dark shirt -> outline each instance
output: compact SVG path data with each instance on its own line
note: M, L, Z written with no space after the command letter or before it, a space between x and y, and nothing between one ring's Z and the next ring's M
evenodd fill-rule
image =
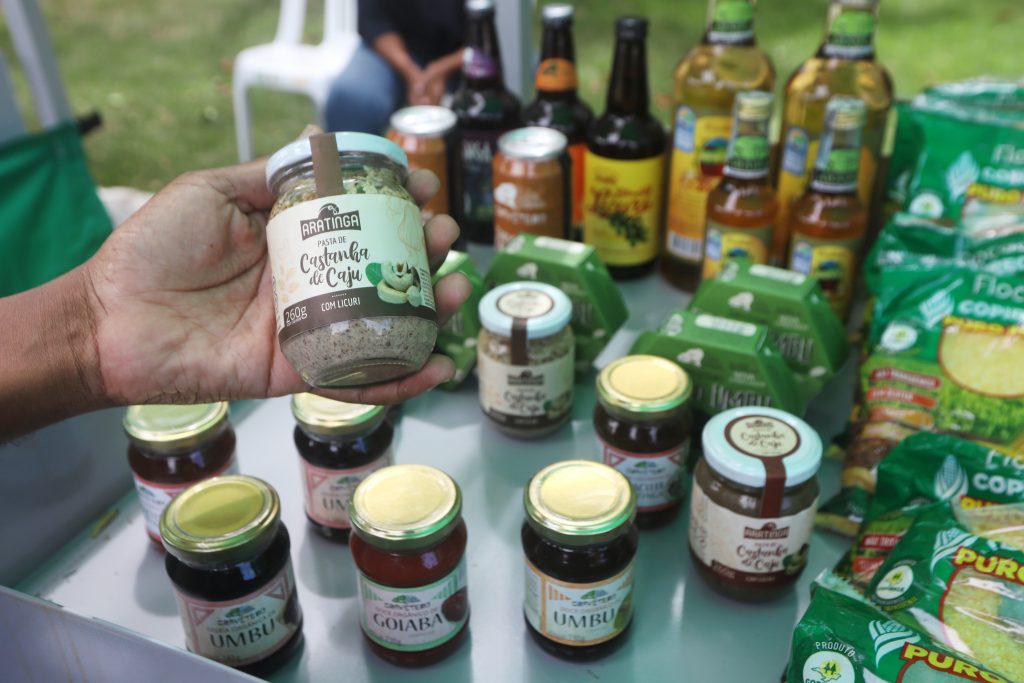
M464 44L464 0L358 0L358 31L365 42L371 47L377 38L384 33L395 32L402 37L410 54L421 61L428 62L454 52Z

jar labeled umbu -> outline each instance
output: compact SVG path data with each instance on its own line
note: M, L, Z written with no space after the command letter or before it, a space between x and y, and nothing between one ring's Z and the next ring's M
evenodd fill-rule
M779 596L797 580L806 566L819 495L817 476L822 454L821 438L803 420L781 410L753 406L730 409L711 418L702 433L703 455L694 473L689 533L690 552L700 573L715 590L738 600L761 601Z
M148 534L156 544L160 544L160 517L173 498L202 479L237 472L235 433L230 423L228 403L220 402L209 404L185 405L150 405L129 407L123 419L123 426L129 439L128 458Z
M290 557L289 533L280 519L280 500L272 487L258 479L238 475L212 478L195 485L173 500L161 517L161 536L167 552L165 566L174 589L186 637L189 651L255 675L265 675L283 664L301 645L302 619Z
M525 561L524 615L530 635L542 648L555 655L569 659L591 659L609 654L622 643L633 616L634 562L639 534L635 525L636 499L629 481L616 470L597 462L574 460L556 463L541 470L530 480L524 492L525 520L521 532Z
M462 500L459 487L448 475L435 468L411 464L386 467L371 474L356 488L349 509L353 532L350 545L359 576L361 626L370 648L380 657L395 664L413 667L431 664L452 654L464 639L468 630L469 610L465 556L467 532L461 516Z
M689 454L693 419L688 403L692 388L687 374L674 362L651 355L631 355L613 361L601 371L597 379L598 401L594 411L593 421L603 462L625 475L634 488L637 498L637 523L642 528L662 525L676 516L682 500L684 468Z
M413 373L425 364L435 343L437 328L434 298L420 211L405 187L407 156L395 143L381 137L355 132L318 135L292 143L271 156L267 166L268 185L277 197L266 229L279 343L285 357L307 383L322 387L354 386L382 382Z
M388 407L340 402L304 392L292 397L292 411L297 423L294 433L294 440L299 454L306 515L313 528L326 537L344 540L349 536L350 525L347 508L356 486L371 473L391 464L393 427L387 419Z
M547 284L532 282L513 282L496 287L482 298L479 309L482 327L477 346L480 403L485 414L503 433L520 438L534 438L554 432L569 420L572 406L575 356L575 341L571 327L572 303L562 291Z

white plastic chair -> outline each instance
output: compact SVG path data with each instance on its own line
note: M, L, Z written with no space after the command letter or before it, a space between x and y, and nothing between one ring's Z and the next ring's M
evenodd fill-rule
M282 0L278 26L273 42L244 49L236 57L233 68L233 97L237 142L240 160L247 161L253 157L250 124L250 112L247 93L250 88L255 87L306 95L313 101L319 125L324 126L325 108L330 84L347 66L360 42L357 30L357 11L356 0L325 0L323 38L318 45L302 43L302 36L306 11L306 0Z

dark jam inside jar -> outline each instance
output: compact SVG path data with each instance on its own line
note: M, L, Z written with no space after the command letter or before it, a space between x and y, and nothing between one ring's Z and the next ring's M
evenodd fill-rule
M169 504L161 520L160 534L167 551L165 567L175 591L188 649L194 653L261 677L275 670L297 651L302 641L302 618L290 556L290 536L280 520L280 504L276 492L262 480L236 475L204 480L181 494Z
M691 391L689 377L677 364L659 357L640 354L622 357L609 364L599 373L596 384L598 399L593 416L594 427L601 447L603 462L621 472L632 483L637 499L637 524L642 528L653 528L666 524L677 516L682 500L685 465L690 451L693 417L688 401Z
M624 475L609 466L591 461L571 460L553 464L541 470L531 479L524 492L525 521L520 533L525 559L525 586L523 608L527 629L540 647L552 654L571 660L589 660L608 655L624 642L633 618L634 562L639 534L635 524L636 498L633 488Z
M227 404L207 404L192 406L132 406L126 414L124 422L129 441L127 456L150 538L159 546L159 521L163 510L172 498L199 481L235 471L236 436L227 416Z
M298 394L293 397L292 409L298 423L294 432L294 439L301 461L306 516L313 528L327 538L346 541L351 533L347 507L352 494L358 484L373 472L390 464L390 451L394 432L393 423L386 419L388 412L385 407L340 402L309 394Z
M362 481L353 495L349 511L354 534L350 537L350 546L359 574L359 589L362 629L368 646L377 656L396 665L414 667L430 665L452 654L465 639L468 631L469 607L464 556L467 542L466 526L461 517L461 493L454 481L440 470L422 465L400 465L381 468Z
M541 536L528 522L524 522L521 531L521 540L527 560L543 573L557 580L574 583L599 583L622 572L630 565L637 551L639 532L633 525L620 537L608 542L579 546L562 544ZM551 640L543 635L526 620L527 629L534 641L549 653L568 659L581 661L595 659L608 655L618 649L625 640L631 620L619 634L609 640L595 645L583 646L568 645Z

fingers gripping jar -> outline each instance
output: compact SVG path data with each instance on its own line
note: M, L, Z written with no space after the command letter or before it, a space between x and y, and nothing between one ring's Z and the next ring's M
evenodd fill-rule
M275 153L267 163L267 183L277 198L266 230L278 335L282 352L306 383L322 387L355 386L382 382L413 373L425 364L434 346L437 332L435 304L420 212L404 185L407 173L407 155L394 143L381 137L359 133L320 134L291 144Z
M280 519L280 501L274 489L259 479L238 475L212 478L196 484L173 500L162 515L160 533L167 553L164 567L173 585L189 651L261 677L283 664L301 645L302 619L290 557L289 533Z
M480 400L483 411L502 432L517 438L536 438L553 432L568 421L572 407L575 357L575 343L571 327L572 303L562 291L547 284L531 282L514 282L496 287L482 298L479 309L482 327L477 346Z

